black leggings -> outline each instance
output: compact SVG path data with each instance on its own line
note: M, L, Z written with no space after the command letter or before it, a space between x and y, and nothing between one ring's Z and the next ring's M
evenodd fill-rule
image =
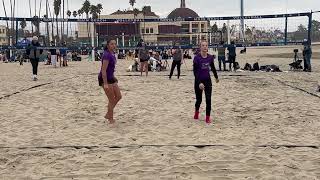
M170 76L169 77L171 78L173 74L173 72L176 66L177 66L178 76L178 80L180 78L181 68L181 61L173 61L171 69Z
M236 60L236 56L229 56L229 70L232 71L232 67L233 65L234 70L236 70L235 64Z
M205 91L206 103L206 116L210 116L211 112L211 105L212 87L212 82L211 79L204 81L197 81L196 79L194 89L195 89L196 99L195 109L199 112L200 107L202 102L202 91L199 87L200 83L203 83L205 87Z
M32 65L33 71L33 75L37 75L38 70L38 66L39 60L38 58L34 59L30 59Z

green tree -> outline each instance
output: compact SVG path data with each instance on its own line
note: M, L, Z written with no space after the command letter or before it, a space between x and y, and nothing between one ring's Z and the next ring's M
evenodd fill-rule
M227 27L226 23L224 23L222 29L221 28L223 39L225 42L227 39L228 34L227 31L228 30Z
M57 35L56 33L57 43L59 39L59 30L58 21L58 17L60 13L61 5L61 0L54 0L54 13L56 17L56 29Z
M101 14L101 13L103 9L102 4L98 3L100 4L97 4L97 12L99 15L99 19Z
M320 41L320 22L315 20L313 20L312 23L312 40L315 41Z
M94 5L91 5L90 10L90 12L92 19L98 19L98 7Z
M77 13L79 17L80 18L83 14L84 13L82 9L79 9L77 12Z
M77 11L73 11L72 16L73 14L73 16L75 19L78 15Z
M306 27L304 25L300 24L298 27L297 33L298 32L307 32L308 31Z
M24 20L20 22L20 26L22 30L23 33L22 34L24 37L24 29L25 29L27 25L25 20Z
M136 0L129 0L129 4L133 7L134 7L134 5L136 2Z
M251 37L252 35L252 30L248 27L247 27L245 32L246 36L247 36Z
M38 37L40 34L40 27L39 29L40 25L40 20L38 16L34 16L32 19L32 23L35 27L36 28L35 33Z
M68 9L67 14L68 19L70 19L70 18L72 14L73 13L69 10ZM68 39L69 31L69 21L67 21L67 37Z
M20 25L21 29L25 30L23 29L25 29L27 25L25 20L24 20L20 22Z
M217 33L218 31L218 26L216 22L211 28L211 32L213 33Z
M89 0L85 0L85 2L83 4L82 9L81 7L82 11L86 14L86 19L89 19L89 14L91 10L91 4ZM89 39L89 22L87 22L87 27L88 37Z

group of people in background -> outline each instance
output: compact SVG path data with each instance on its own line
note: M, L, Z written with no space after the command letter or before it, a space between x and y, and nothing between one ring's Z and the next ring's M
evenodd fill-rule
M217 49L218 50L218 54L219 70L222 71L222 64L223 66L223 71L227 71L226 66L227 61L227 56L228 55L229 69L229 71L232 71L232 66L233 68L233 70L236 71L236 55L237 57L236 51L236 47L235 42L231 42L231 45L227 47L226 46L224 42L225 41L221 41ZM227 55L226 55L226 50L228 50L228 54Z

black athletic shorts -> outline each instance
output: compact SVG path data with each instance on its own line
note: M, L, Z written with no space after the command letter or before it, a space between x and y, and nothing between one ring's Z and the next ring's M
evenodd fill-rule
M118 81L115 77L113 78L112 79L107 81L108 84L113 84L118 83ZM103 78L98 78L99 84L99 86L103 86L104 84Z

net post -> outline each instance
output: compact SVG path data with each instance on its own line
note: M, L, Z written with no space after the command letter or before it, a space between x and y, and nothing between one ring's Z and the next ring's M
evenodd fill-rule
M286 14L285 23L285 40L284 44L287 45L288 39L288 17Z
M18 43L18 31L19 33L18 28L18 20L16 18L16 39L15 43L16 47Z
M311 45L312 43L312 36L311 38L312 34L312 18L313 12L311 11L308 16L309 20L308 25L308 44Z

